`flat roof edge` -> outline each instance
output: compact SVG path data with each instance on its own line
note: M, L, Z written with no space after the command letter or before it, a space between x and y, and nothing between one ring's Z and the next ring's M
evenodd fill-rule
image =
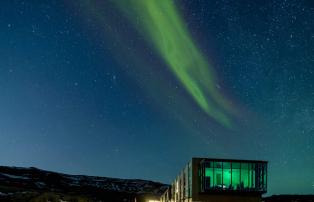
M240 162L249 162L264 163L268 163L268 161L262 160L255 160L241 159L237 159L221 158L216 158L200 157L193 157L192 160L195 159L199 160L214 161L225 161Z

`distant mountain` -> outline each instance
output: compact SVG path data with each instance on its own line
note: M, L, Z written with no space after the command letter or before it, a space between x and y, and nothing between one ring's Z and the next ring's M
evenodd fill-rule
M78 175L71 175L48 171L42 170L34 167L28 168L14 167L0 166L0 202L21 201L25 202L29 201L33 202L42 201L58 202L77 201L104 201L109 202L122 201L126 202L134 200L135 196L142 195L146 195L159 196L167 189L168 185L151 181L136 179L124 179Z

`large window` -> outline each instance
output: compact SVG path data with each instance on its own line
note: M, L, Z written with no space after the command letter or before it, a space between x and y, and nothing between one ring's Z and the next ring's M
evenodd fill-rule
M249 172L248 165L250 164L246 163L241 163L241 178L240 187L241 189L245 189L248 188L249 177L249 173L248 170Z
M267 185L267 166L264 164L260 163L256 165L256 189L262 190L266 191Z
M200 165L199 174L201 186L200 186L202 191L218 190L241 191L249 192L250 191L266 192L267 172L267 162L234 161L226 160L227 161L209 160L205 160Z
M231 162L223 162L223 188L226 189L230 189L232 188L231 181Z
M255 185L255 165L254 163L250 163L249 166L249 181L248 186L250 189L254 189L256 188Z
M213 187L214 183L213 185L214 179L214 175L213 162L208 162L206 165L205 169L205 173L204 184L205 189L211 189L209 188Z
M241 189L240 188L240 165L242 165L238 162L232 162L232 189L237 190Z
M222 168L222 162L214 162L214 180L213 184L214 182L214 187L217 188L222 188L223 186L223 182L222 173L223 175Z

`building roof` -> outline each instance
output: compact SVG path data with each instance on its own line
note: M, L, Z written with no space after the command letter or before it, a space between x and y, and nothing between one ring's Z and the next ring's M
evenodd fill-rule
M240 162L249 162L254 163L252 162L259 163L268 163L268 161L260 160L254 160L238 159L231 159L215 158L206 158L198 157L194 157L191 159L196 159L206 161L222 161L226 162L224 161Z

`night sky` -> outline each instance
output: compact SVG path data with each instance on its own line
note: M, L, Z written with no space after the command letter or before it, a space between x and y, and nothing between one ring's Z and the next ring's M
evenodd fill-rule
M228 158L262 160L269 160L269 173L268 194L314 194L314 1L308 0L253 1L249 0L195 0L161 1L150 4L143 0L107 1L86 0L60 1L51 0L33 1L3 0L0 5L0 164L14 166L33 166L45 169L73 174L85 174L111 177L147 179L170 183L192 157Z

